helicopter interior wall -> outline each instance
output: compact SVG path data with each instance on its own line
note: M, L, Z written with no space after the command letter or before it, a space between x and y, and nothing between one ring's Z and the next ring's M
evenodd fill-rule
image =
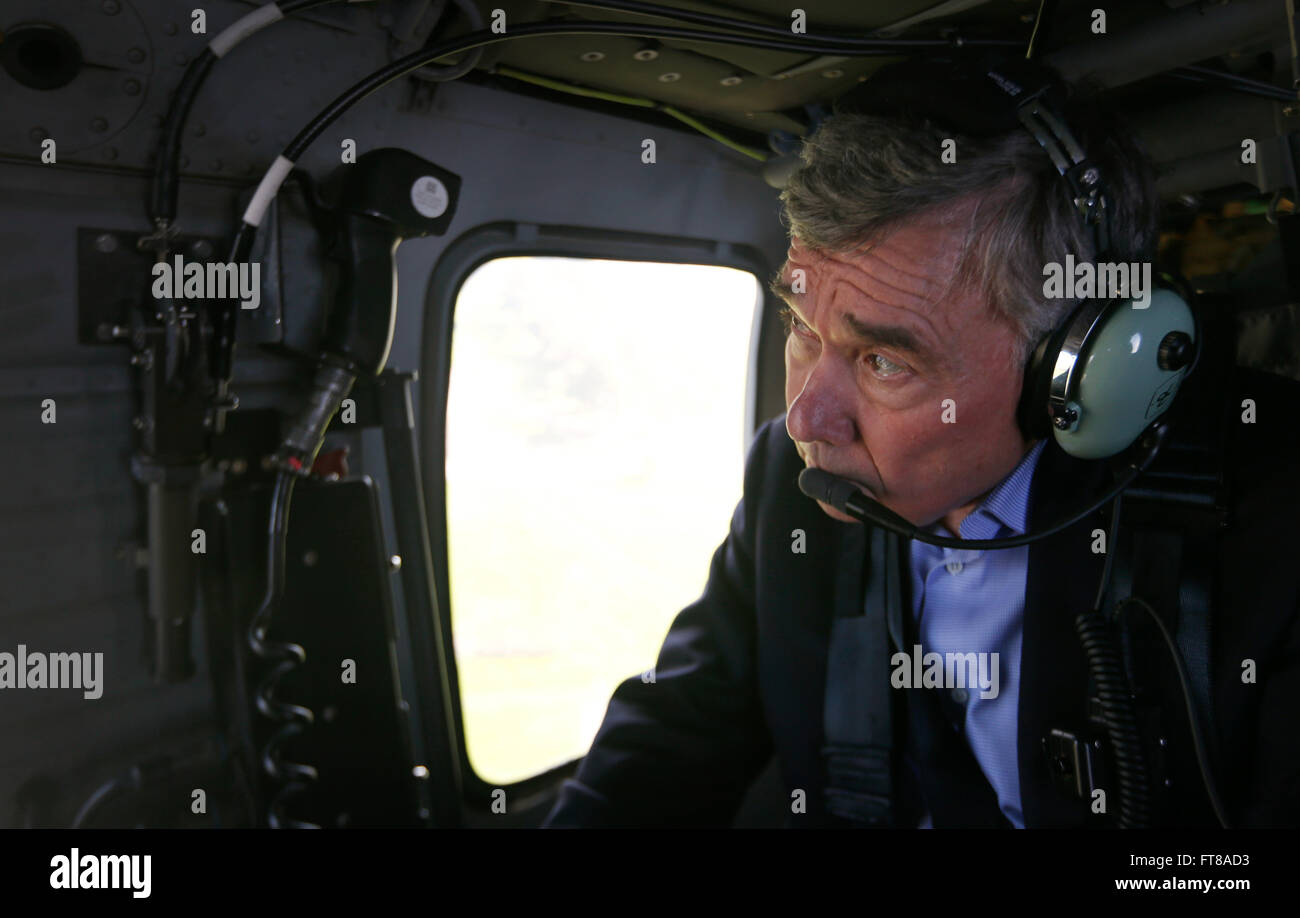
M135 445L135 398L127 348L78 344L78 228L118 231L125 242L149 229L143 208L149 182L146 156L157 137L148 115L161 111L183 68L173 58L165 0L135 0L123 9L157 60L138 111L102 139L80 138L53 164L33 164L37 123L21 123L0 143L0 264L5 333L0 339L0 420L8 436L0 471L8 485L0 498L2 629L11 642L53 648L75 633L84 650L105 650L103 699L87 703L77 694L51 693L35 702L0 704L0 734L10 738L0 760L0 825L18 825L39 801L79 800L132 763L184 747L201 759L215 729L211 687L197 622L193 647L199 671L186 683L154 686L140 652L146 623L134 564L142 530L129 460ZM464 231L498 220L749 245L778 265L786 247L774 193L749 161L701 136L472 85L441 85L428 106L409 106L406 86L395 83L351 112L299 163L319 178L338 166L341 138L355 138L359 152L388 145L408 149L461 175L464 184L455 219L446 237L411 240L398 248L399 311L389 367L419 371L428 282L442 252ZM354 29L288 21L262 44L251 42L218 65L190 120L205 136L186 136L185 149L193 165L181 185L179 224L182 232L223 238L233 231L238 201L295 129L342 88L385 61L381 34L367 34L354 16ZM232 386L245 408L293 406L301 369L291 361L243 346ZM389 489L380 432L357 434L351 471L374 478L382 495ZM107 103L94 95L78 96L75 83L48 94L50 111L75 110L88 124ZM317 308L310 283L283 289L284 311ZM246 101L235 115L208 117L213 97L224 92ZM284 277L312 273L303 251L285 247ZM245 4L209 3L209 17L233 19ZM779 408L769 379L760 396L760 420ZM56 399L57 423L41 423L42 399ZM72 818L66 803L46 803L45 818ZM658 143L654 165L640 159L645 137ZM89 48L98 39L83 24L75 36ZM394 537L390 506L382 500L388 538ZM416 406L422 417L438 416L436 406ZM410 684L410 660L402 660L404 686Z

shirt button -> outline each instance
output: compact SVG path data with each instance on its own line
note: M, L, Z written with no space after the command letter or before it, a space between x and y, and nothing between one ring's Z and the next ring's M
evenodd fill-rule
M964 705L968 699L968 692L962 688L957 688L952 691L952 698L954 702L960 705Z
M962 571L964 567L963 563L959 561L950 561L946 563L946 568L950 574L956 575Z

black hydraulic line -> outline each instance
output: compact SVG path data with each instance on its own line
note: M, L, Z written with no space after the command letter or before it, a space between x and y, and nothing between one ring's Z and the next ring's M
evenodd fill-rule
M162 136L156 156L154 176L148 208L148 216L152 222L173 221L176 215L179 178L179 162L182 136L189 111L200 89L218 58L206 46L201 53L191 61L177 89L173 95L163 127Z
M206 45L203 50L191 61L171 99L164 123L155 161L154 177L148 207L148 217L156 224L161 221L172 222L176 216L179 179L179 162L184 129L193 103L218 59ZM341 0L286 0L278 5L285 17Z

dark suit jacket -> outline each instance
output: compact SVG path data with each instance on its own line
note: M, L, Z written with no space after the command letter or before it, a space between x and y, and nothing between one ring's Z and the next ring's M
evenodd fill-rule
M787 795L781 805L788 826L842 825L824 808L823 721L827 645L832 615L863 604L862 579L866 525L833 521L796 487L802 465L780 417L760 428L747 459L743 493L726 539L715 553L703 597L677 615L659 655L653 683L634 676L617 687L592 747L547 818L547 826L728 826L754 777L775 753ZM1212 671L1221 792L1233 825L1300 825L1300 473L1294 433L1288 432L1300 386L1277 377L1241 371L1238 396L1255 399L1258 423L1231 425L1228 453L1234 524L1220 535L1213 621ZM1074 613L1091 606L1105 556L1092 552L1092 531L1108 523L1100 509L1067 530L1031 545L1026 588L1018 735L1022 806L1027 827L1099 825L1087 805L1054 788L1040 740L1052 727L1079 723L1086 712L1087 666L1073 627ZM918 787L937 825L1006 825L962 738L935 725L944 722L919 708L901 718L912 735L906 741L924 773ZM1030 528L1051 523L1111 482L1105 463L1074 460L1049 440L1031 486ZM1179 697L1162 704L1170 753L1160 772L1172 780L1157 814L1161 820L1181 825L1216 825L1197 771ZM805 532L806 553L792 552L792 530ZM797 789L806 794L806 813L789 812ZM1256 682L1241 681L1245 659L1256 661ZM898 801L908 820L917 814Z

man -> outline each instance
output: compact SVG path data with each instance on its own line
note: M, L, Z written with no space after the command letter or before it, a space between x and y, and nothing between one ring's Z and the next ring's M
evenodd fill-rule
M773 290L786 301L786 414L759 429L747 462L743 497L712 563L704 596L677 616L660 653L653 683L631 678L617 689L592 747L547 820L547 826L729 825L753 777L774 754L787 796L779 803L788 826L850 825L828 734L828 707L882 701L892 718L884 823L897 826L1102 826L1115 816L1092 792L1072 797L1058 790L1042 741L1055 729L1087 722L1090 674L1073 619L1091 606L1106 557L1092 546L1108 520L1103 508L1053 536L1020 548L976 551L905 541L904 615L891 633L889 655L922 650L979 661L980 683L912 685L912 664L845 690L867 662L830 672L834 623L872 607L864 565L873 528L801 493L796 480L804 467L825 469L928 532L968 539L1006 538L1053 524L1111 482L1105 462L1073 459L1050 439L1029 438L1017 415L1027 358L1079 301L1044 297L1043 265L1097 254L1060 177L1032 135L1016 126L990 137L967 136L925 118L854 113L847 104L804 143L801 167L781 196L792 242ZM1233 437L1234 525L1220 538L1211 651L1219 790L1233 825L1300 824L1300 750L1295 731L1300 671L1295 529L1271 523L1300 511L1294 458L1255 425ZM1154 253L1156 201L1149 166L1130 139L1101 118L1072 125L1108 179L1112 259L1149 261ZM1156 818L1183 824L1215 824L1178 696L1166 700ZM1280 421L1296 393L1283 382L1241 373L1234 404L1245 397ZM954 139L957 165L940 153ZM892 71L897 81L919 73L906 67Z

